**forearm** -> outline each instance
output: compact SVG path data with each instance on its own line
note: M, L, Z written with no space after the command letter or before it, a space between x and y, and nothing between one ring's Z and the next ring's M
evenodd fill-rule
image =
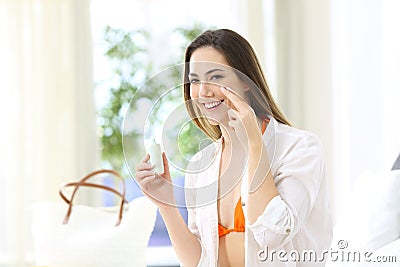
M173 207L160 207L160 213L164 221L168 231L171 242L178 257L182 265L186 267L197 266L200 259L201 253L201 246L196 236L190 231L182 217L179 212L177 208Z
M253 146L255 147L250 147L249 152L248 176L249 190L247 214L248 218L250 224L253 224L257 219L264 211L270 200L279 194L270 171L270 163L266 149L264 145Z

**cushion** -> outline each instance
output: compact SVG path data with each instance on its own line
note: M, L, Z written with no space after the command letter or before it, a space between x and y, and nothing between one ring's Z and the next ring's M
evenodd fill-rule
M334 234L331 249L337 249L340 251L354 251L375 252L386 245L394 242L399 239L400 235L400 170L394 170L385 172L365 172L357 179L350 191L350 195L345 198L345 204L334 228ZM338 248L339 244L341 245L345 244L345 248ZM360 266L367 266L365 262Z
M360 176L355 183L348 199L343 215L340 219L335 231L335 237L348 241L350 245L364 249L375 250L399 238L400 236L400 170L395 171L381 172L367 172ZM338 236L343 234L343 237Z

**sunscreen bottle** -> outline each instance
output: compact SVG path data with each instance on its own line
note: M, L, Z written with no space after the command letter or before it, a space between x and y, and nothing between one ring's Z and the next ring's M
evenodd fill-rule
M160 144L156 143L154 137L153 137L151 142L149 146L150 161L154 166L155 164L155 171L158 173L164 173L163 162Z

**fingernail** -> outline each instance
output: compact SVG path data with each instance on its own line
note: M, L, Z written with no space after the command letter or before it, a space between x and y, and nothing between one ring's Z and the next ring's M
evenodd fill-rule
M226 91L226 88L224 87L220 87L221 91Z

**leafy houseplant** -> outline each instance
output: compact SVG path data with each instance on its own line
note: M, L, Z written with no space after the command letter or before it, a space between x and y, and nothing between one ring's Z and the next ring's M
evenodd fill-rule
M126 135L123 137L121 127L126 110L129 108L134 110L138 108L137 103L129 103L134 96L143 84L153 73L153 65L150 59L149 52L147 48L151 38L150 34L144 30L128 31L106 27L104 34L104 39L107 45L107 50L105 54L112 66L114 77L114 85L110 88L108 102L99 110L98 118L102 150L102 157L103 165L110 167L119 172L127 173L124 167L124 158L122 142ZM191 142L191 138L203 139L196 126L192 123L188 123L182 130L181 143L180 145L181 151L187 155L193 155L196 151L195 142ZM180 36L182 40L182 44L179 48L183 56L185 46L204 30L204 26L197 23L192 27L188 28L177 28L176 31ZM153 100L162 93L163 88L155 86L145 92L146 96L149 100ZM137 131L130 131L127 138L137 145L141 133ZM182 77L177 72L172 79L176 79L176 84L181 84ZM143 155L134 155L138 157L132 160L139 161ZM181 63L181 60L177 59L171 65Z

